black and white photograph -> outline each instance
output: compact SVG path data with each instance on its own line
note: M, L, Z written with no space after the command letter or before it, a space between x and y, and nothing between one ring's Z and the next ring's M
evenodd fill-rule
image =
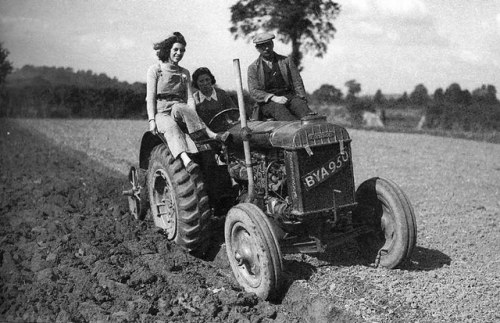
M0 323L23 322L272 323L500 322L500 94L500 1L489 0L0 0Z

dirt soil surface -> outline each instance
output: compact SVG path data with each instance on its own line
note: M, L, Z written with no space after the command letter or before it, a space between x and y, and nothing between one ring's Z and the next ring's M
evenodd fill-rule
M317 256L289 255L285 257L285 285L280 299L274 303L263 301L241 289L234 280L222 245L213 252L213 260L199 260L167 240L151 221L137 222L129 214L126 200L120 193L128 187L125 169L137 159L138 147L126 143L139 141L144 123L125 122L111 125L105 122L50 120L16 120L0 119L0 322L366 322L499 322L500 294L500 145L418 135L404 135L352 131L356 183L378 174L390 178L401 184L412 200L417 214L418 234L417 246L412 259L400 269L390 271L372 268L361 258L354 242L332 249L326 254ZM129 129L126 141L115 134L119 127Z

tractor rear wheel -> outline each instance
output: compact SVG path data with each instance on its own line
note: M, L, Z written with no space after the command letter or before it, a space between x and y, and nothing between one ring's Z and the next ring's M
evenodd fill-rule
M147 180L151 213L156 226L164 229L168 239L186 248L195 255L203 255L208 245L207 241L209 237L208 227L210 214L208 199L201 176L198 170L193 174L188 173L180 160L173 157L167 145L161 144L153 149L150 157Z
M253 204L247 203L240 203L229 210L226 218L225 227L225 234L226 248L228 259L237 282L248 292L252 292L263 299L271 299L277 296L280 287L283 268L282 257L278 241L269 220L262 210Z
M380 178L372 178L362 183L356 191L356 199L358 206L353 212L353 224L364 225L368 225L372 231L368 233L358 236L357 239L362 255L377 267L383 267L391 269L400 265L407 259L409 259L416 244L416 223L413 209L408 198L398 185L391 181Z

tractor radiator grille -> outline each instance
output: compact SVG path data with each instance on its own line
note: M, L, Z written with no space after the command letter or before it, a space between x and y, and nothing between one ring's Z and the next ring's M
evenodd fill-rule
M288 178L292 180L289 184L289 194L292 199L292 208L294 213L298 215L320 211L331 210L346 205L354 203L354 183L351 151L349 142L342 142L334 144L315 147L311 147L309 153L304 149L290 150L286 151L285 156ZM341 143L343 146L343 152L341 152Z

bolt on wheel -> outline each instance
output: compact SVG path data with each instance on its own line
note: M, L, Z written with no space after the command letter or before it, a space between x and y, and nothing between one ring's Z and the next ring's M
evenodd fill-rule
M237 281L246 291L251 292L264 299L270 299L276 296L279 291L283 266L281 253L277 239L270 221L261 209L253 204L247 203L241 203L230 209L226 218L225 227L226 250L233 273Z

